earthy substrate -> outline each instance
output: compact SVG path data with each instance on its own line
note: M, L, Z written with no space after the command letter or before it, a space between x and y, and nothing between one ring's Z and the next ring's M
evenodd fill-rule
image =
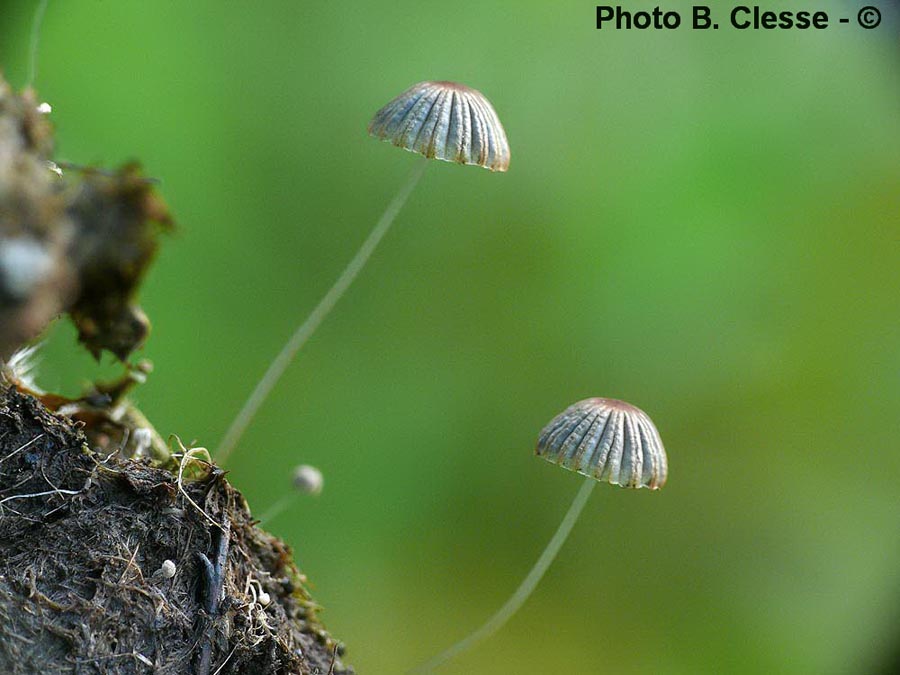
M340 649L323 630L286 544L257 528L243 498L214 467L184 482L184 489L205 515L180 492L175 474L142 462L91 451L81 430L68 418L51 413L41 402L9 385L0 392L0 673L221 673L352 673L340 663ZM168 579L162 570L166 559L175 562L175 575Z

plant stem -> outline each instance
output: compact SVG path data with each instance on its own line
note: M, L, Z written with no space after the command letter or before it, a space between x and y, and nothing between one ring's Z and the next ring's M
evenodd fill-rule
M352 259L333 285L306 319L296 330L261 378L227 431L215 455L218 465L224 464L258 410L295 356L331 311L364 266L388 230L424 172L428 160L424 159L414 167L407 180L390 203L375 226Z
M588 478L580 489L555 533L539 558L526 577L511 597L486 623L463 639L420 666L408 672L412 675L429 673L477 644L491 635L505 624L508 620L524 603L536 587L564 544L597 482L592 478Z

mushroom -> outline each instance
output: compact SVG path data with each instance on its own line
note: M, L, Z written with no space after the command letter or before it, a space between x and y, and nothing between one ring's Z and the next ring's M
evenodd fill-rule
M577 402L552 419L540 434L535 452L540 457L587 477L553 536L533 567L507 602L482 626L410 673L428 673L487 638L504 625L529 597L556 556L569 535L596 483L602 481L623 487L658 489L664 485L667 477L667 457L657 429L647 414L638 408L623 401L605 398L591 398Z
M320 494L323 488L323 477L320 470L310 465L300 465L295 468L292 482L293 486L298 493L307 494L316 496Z
M259 519L260 524L270 521L289 507L299 494L317 496L322 492L324 480L321 471L312 465L299 465L293 470L292 483L293 491L284 495L269 508Z
M424 155L428 159L482 166L492 171L507 171L510 153L505 132L490 102L478 91L461 84L443 81L417 83L392 100L376 113L368 127L370 135L388 141L401 148ZM391 225L420 179L428 163L423 161L418 163L338 279L287 342L261 378L227 431L216 453L218 464L223 465L261 405L294 357L327 316L360 272Z
M481 166L492 171L506 171L509 165L510 151L504 130L491 104L479 91L454 82L440 81L418 83L399 95L377 112L368 127L369 134L409 151L444 161Z

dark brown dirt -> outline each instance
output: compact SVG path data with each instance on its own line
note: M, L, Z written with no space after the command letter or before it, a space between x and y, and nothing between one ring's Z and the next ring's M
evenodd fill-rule
M46 409L41 402L9 385L0 392L0 672L13 675L39 673L306 674L353 673L339 662L340 648L323 629L285 543L255 527L245 501L218 469L196 461L180 492L175 473L141 462L92 451L77 424ZM175 564L171 579L162 572L166 559Z

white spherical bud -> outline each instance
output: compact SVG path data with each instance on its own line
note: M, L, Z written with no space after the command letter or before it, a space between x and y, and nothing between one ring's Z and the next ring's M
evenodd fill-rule
M300 465L295 468L293 476L293 485L296 490L302 493L307 494L316 495L320 494L323 488L323 477L321 472L315 467L308 465Z
M167 559L162 562L159 572L160 576L164 579L171 579L176 573L176 564L171 560Z

